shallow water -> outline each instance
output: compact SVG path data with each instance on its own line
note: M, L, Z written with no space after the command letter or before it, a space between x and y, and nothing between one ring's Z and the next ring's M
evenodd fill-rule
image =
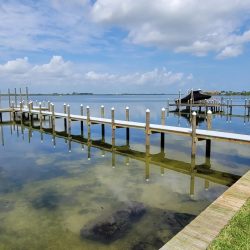
M151 136L150 152L146 153L144 142L145 138L143 131L131 130L129 146L126 141L125 129L116 129L116 148L111 146L110 128L106 127L105 144L102 139L100 125L91 126L91 140L89 140L84 126L84 139L81 138L79 122L73 122L71 139L64 131L63 121L58 119L56 123L56 133L49 129L41 132L36 121L32 126L29 122L13 124L2 123L0 127L2 147L0 147L0 249L144 249L158 249L186 224L203 210L242 175L249 169L249 146L219 142L212 142L211 160L205 159L205 142L199 142L196 163L190 161L190 138L166 134L164 151L160 146L160 135L156 134ZM117 119L125 118L124 107L130 105L130 119L136 121L144 121L146 107L151 109L151 122L160 123L160 108L166 105L166 96L83 96L66 96L61 97L52 97L58 111L62 111L63 101L71 104L72 113L79 113L79 103L90 104L92 115L99 116L100 105L105 104L106 116L110 118L109 109L115 105ZM217 129L249 134L250 123L241 118L231 117L231 124L226 116L216 116L213 120L213 128ZM86 237L80 234L81 228L92 230L94 225L104 225L107 220L111 235ZM188 120L168 112L167 123L172 125L189 126ZM143 207L143 212L133 217L128 211L135 206ZM125 216L120 216L121 220L114 223L114 219L122 211ZM49 127L49 122L45 120L43 127ZM10 117L5 113L4 122ZM204 121L199 127L206 127ZM118 228L115 232L114 225Z

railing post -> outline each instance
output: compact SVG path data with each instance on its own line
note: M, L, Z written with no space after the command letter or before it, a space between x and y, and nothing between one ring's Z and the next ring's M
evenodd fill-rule
M192 145L191 154L192 158L195 157L196 153L196 139L197 141L196 134L196 112L193 112L192 115Z
M146 111L146 124L145 128L146 138L146 146L147 148L150 144L150 111L148 108Z

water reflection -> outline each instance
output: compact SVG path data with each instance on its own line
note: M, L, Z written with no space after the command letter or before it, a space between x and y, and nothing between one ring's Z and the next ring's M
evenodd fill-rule
M153 153L152 145L142 146L142 150L134 149L128 133L124 133L123 144L117 146L110 138L104 127L96 127L102 137L97 140L92 138L94 131L88 126L76 130L73 126L71 132L62 125L53 126L53 120L43 120L40 127L40 120L35 118L30 121L23 119L12 122L7 121L0 123L2 147L0 156L1 160L0 175L0 222L0 248L6 245L10 249L17 249L25 246L30 249L47 249L51 246L55 249L158 249L198 214L222 192L239 178L238 175L216 169L211 160L204 157L203 162L198 164L193 157L190 161L175 160L167 152L166 144L161 144L158 151Z

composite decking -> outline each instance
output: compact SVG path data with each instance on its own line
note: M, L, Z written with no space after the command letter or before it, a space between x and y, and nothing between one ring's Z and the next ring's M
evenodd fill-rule
M102 118L94 117L90 116L89 118L86 116L62 113L57 112L53 113L49 111L40 110L36 109L31 110L23 108L21 112L25 112L33 114L40 114L46 116L53 116L57 118L63 118L67 119L68 118L74 121L87 121L93 124L101 124L110 125L114 126L118 128L132 128L145 130L146 126L146 123L140 122L131 121L117 120L112 121L112 119L108 118ZM196 133L195 135L197 139L214 140L226 141L231 142L250 144L250 135L234 133L224 132L214 130L210 130L196 129ZM192 136L192 128L180 127L164 125L154 124L149 124L149 131L152 133L168 133L187 136ZM20 112L20 108L14 108L15 112Z

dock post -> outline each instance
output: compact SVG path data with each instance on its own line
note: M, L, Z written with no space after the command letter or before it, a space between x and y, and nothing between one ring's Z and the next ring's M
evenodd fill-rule
M101 124L101 130L102 138L102 142L105 142L105 125L103 124ZM105 114L104 105L101 105L101 118L104 118Z
M230 101L230 115L232 115L232 109L233 105L232 102L232 98Z
M26 87L26 99L27 105L29 102L29 98L28 87Z
M169 109L170 101L169 97L167 100L167 109Z
M39 120L40 126L40 130L42 130L42 105L40 101L39 104Z
M209 140L206 140L206 160L210 160L209 161L210 164L211 150L211 139L207 139ZM210 130L211 130L212 126L212 113L210 109L207 113L207 129Z
M248 100L248 116L250 116L250 100Z
M227 107L227 116L229 113L229 99L227 99L227 105L226 103Z
M128 128L126 128L126 145L129 146L130 136L130 129ZM129 121L130 117L129 111L129 107L128 106L125 108L125 112L126 116L125 114L126 118L126 121Z
M146 138L146 147L148 146L149 148L150 142L150 111L148 108L146 111L146 124L145 128Z
M161 125L165 125L166 114L165 109L166 108L162 108L161 113ZM164 151L165 141L165 134L163 133L161 133L161 151L165 152Z
M197 141L196 134L196 112L193 112L192 115L192 145L191 154L192 158L194 158L196 154L196 139Z
M51 103L51 109L52 115L51 119L52 125L52 132L54 135L55 129L55 114L54 105L55 104Z
M88 105L86 108L87 115L87 119L88 133L88 140L90 141L91 132L91 128L90 125L91 127L90 114L90 108Z
M15 99L15 107L17 107L17 91L15 87L14 91Z
M68 137L72 136L71 135L71 121L70 110L70 106L68 103L67 108L67 121L68 133Z
M8 89L8 97L9 107L11 107L11 98L10 89Z
M83 123L83 119L80 123L81 133L82 138L84 135L84 130ZM82 117L83 115L83 104L81 104L80 107L80 113Z
M67 132L67 120L68 119L64 118L64 131ZM67 114L67 107L66 103L64 103L63 108L64 114Z
M115 131L116 127L115 126L115 110L113 106L111 109L111 119L112 133L112 147L116 146L115 145Z
M22 104L23 99L22 101L22 89L21 88L19 89L20 93L20 101Z
M32 114L33 106L33 101L31 101L30 104L31 114L30 115L31 123L33 126L33 112Z

